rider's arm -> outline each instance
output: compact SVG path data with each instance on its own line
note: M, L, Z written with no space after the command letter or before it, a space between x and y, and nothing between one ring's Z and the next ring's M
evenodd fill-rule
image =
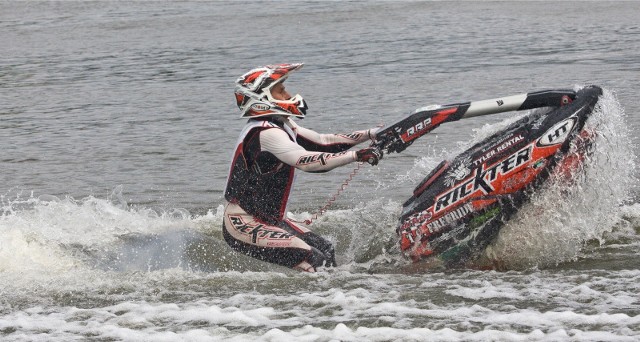
M307 151L301 146L291 140L286 132L281 129L275 128L264 130L260 132L260 142L261 150L272 154L282 162L307 172L319 172L328 171L336 167L344 165L356 161L356 152L352 151L336 152L338 153L325 152Z
M355 145L371 140L377 128L366 130L361 130L346 134L322 134L298 125L292 120L290 120L293 129L296 131L298 144L308 150L327 152L338 152L345 151Z

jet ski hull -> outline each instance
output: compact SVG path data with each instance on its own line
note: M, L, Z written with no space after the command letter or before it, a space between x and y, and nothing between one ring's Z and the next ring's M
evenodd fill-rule
M500 229L528 200L531 194L545 184L552 174L569 175L580 167L593 142L593 133L584 129L585 123L591 114L602 92L601 87L591 86L578 90L567 104L544 111L540 110L533 112L473 146L453 159L442 162L416 187L411 198L404 203L397 232L402 253L415 261L437 257L449 266L464 264L475 257L494 240Z

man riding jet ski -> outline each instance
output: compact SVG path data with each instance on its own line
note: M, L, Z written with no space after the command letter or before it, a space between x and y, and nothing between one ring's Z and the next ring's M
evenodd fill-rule
M375 166L382 157L382 151L374 146L356 151L348 151L353 146L371 140L375 135L377 128L358 131L348 134L321 134L298 125L291 118L304 118L308 107L301 95L291 96L285 88L284 82L291 72L299 70L303 63L271 65L256 68L239 77L236 82L235 97L243 118L249 119L241 133L233 157L225 191L226 204L224 213L223 232L225 240L234 250L260 260L308 272L315 272L319 266L336 266L335 253L331 242L286 217L286 207L294 178L295 168L307 172L323 172L354 162L367 162Z

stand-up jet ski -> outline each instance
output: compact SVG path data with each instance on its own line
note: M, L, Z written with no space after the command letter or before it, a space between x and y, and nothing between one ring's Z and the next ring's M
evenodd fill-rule
M540 108L480 142L454 158L442 162L416 186L411 197L404 203L397 230L401 252L415 261L427 258L438 258L449 266L461 265L477 256L497 235L501 227L521 208L534 190L540 188L554 173L570 173L580 165L592 145L594 133L583 129L603 90L595 85L577 90L548 90L487 100L421 108L409 115L385 127L377 133L376 146L388 152L401 152L417 139L444 123L476 116Z

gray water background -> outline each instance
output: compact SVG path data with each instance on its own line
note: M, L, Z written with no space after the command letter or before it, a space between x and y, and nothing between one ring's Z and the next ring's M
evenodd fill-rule
M234 79L249 69L267 63L304 62L307 66L290 80L289 89L301 93L311 105L308 117L301 124L321 132L351 131L391 121L423 105L470 101L552 88L570 88L574 85L597 84L616 91L628 114L638 111L635 91L638 87L638 4L634 2L539 2L507 4L493 3L391 2L318 2L265 3L215 2L185 3L35 2L3 2L0 14L2 56L0 73L2 193L24 190L42 194L104 197L120 184L131 203L202 211L221 202L230 154L244 120L239 119L232 92ZM291 205L319 202L336 188L348 171L337 171L328 176L306 177L298 188L301 199ZM492 117L470 120L439 128L436 149L451 149L457 142L469 139L469 131L482 122L501 119ZM423 152L419 146L402 155L389 157L372 177L386 183ZM397 199L406 197L405 189L399 189ZM631 125L635 125L638 117L630 114ZM434 140L424 140L420 145L429 146Z

